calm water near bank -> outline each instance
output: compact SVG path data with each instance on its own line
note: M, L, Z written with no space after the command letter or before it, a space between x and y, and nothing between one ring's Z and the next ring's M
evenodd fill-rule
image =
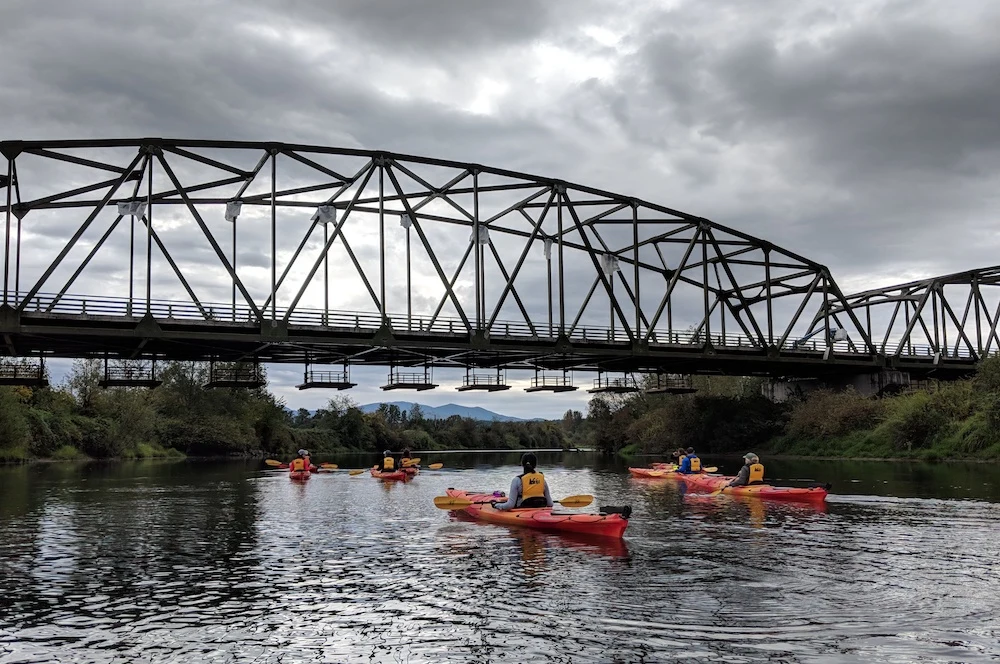
M19 662L529 662L985 662L1000 659L1000 465L783 460L767 462L767 476L781 484L833 483L833 495L819 508L682 493L672 480L632 480L622 462L581 454L539 454L554 495L595 494L595 505L630 504L635 508L624 542L601 542L464 521L434 507L431 499L449 487L492 490L509 486L518 454L421 454L424 464L443 460L446 470L422 473L405 486L332 472L300 485L256 462L165 462L58 464L0 468L0 664ZM343 468L362 467L372 459L331 458ZM705 461L735 473L737 460L709 458Z

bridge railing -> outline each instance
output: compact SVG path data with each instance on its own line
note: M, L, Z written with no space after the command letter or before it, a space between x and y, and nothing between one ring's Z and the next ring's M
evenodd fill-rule
M24 310L35 315L113 317L140 319L148 313L157 320L226 323L256 326L260 323L253 309L244 304L218 303L197 303L190 301L150 300L118 298L104 296L38 293L27 302ZM298 307L288 315L288 323L294 326L315 326L352 331L375 332L383 325L383 318L376 312L330 311ZM761 347L760 341L741 334L709 334L684 330L655 329L648 333L650 344L656 346L704 346L707 342L716 347L753 349ZM386 316L385 323L398 333L445 335L468 335L474 325L456 317L410 316L394 314ZM531 325L524 321L496 320L489 330L490 336L518 339L556 339L559 334L559 326ZM567 332L568 339L577 343L630 343L629 330L588 325L580 325ZM784 351L823 353L828 345L821 339L812 339L802 344L788 338L779 349ZM906 357L935 357L935 351L930 344L905 344L900 355ZM942 348L942 358L972 359L972 355L966 346ZM281 306L260 312L265 321L271 318L284 319L288 311ZM848 341L837 341L832 344L833 352L840 354L856 353ZM900 343L898 338L888 340L882 353L894 354ZM20 294L15 302L21 302L25 296Z

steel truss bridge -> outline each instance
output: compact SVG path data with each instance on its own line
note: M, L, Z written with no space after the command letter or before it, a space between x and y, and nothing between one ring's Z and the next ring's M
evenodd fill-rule
M178 360L335 365L343 370L305 375L317 386L349 386L349 366L389 365L397 387L428 387L431 367L465 367L467 389L502 389L505 369L535 370L537 389L569 389L569 382L549 371L817 376L898 370L944 378L968 375L980 357L1000 347L998 298L986 287L998 285L998 267L845 296L826 267L763 239L669 207L589 187L480 165L375 151L275 143L148 138L121 140L0 141L0 194L5 196L4 291L0 319L3 354L19 358L96 357L119 361Z

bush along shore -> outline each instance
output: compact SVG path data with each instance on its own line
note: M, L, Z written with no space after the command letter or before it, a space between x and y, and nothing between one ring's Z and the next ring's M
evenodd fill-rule
M696 394L679 396L637 394L624 397L597 397L590 402L587 421L594 446L607 453L665 455L679 447L693 446L702 454L741 454L747 451L793 456L936 460L1000 460L1000 357L985 358L971 379L937 384L934 389L877 398L865 398L852 391L817 390L798 400L777 404L761 396L762 378L695 377Z
M384 403L376 413L363 413L351 399L341 396L331 400L326 407L311 413L301 409L294 414L265 387L254 389L205 389L210 368L204 363L166 363L157 376L164 382L157 388L101 388L102 362L94 360L76 361L64 385L52 388L0 387L0 462L20 462L38 459L129 458L290 455L303 446L315 455L350 452L376 452L386 449L478 449L577 448L585 437L583 414L569 410L561 422L483 422L455 416L442 420L425 419L418 407L409 413Z

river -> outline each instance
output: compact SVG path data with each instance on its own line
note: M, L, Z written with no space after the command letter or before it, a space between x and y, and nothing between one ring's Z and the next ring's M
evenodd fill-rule
M602 542L464 521L432 505L445 488L506 489L516 470L517 455L422 453L423 463L445 462L444 470L423 472L404 486L337 471L298 484L256 462L164 462L53 464L0 468L0 663L41 662L608 662L995 662L1000 656L1000 466L980 464L909 464L882 462L766 461L768 478L792 485L821 480L834 485L826 506L815 507L683 494L671 480L634 480L622 463L582 454L539 454L554 495L593 494L600 505L632 504L634 511L623 542ZM733 473L739 461L706 459ZM371 461L333 458L345 469Z

